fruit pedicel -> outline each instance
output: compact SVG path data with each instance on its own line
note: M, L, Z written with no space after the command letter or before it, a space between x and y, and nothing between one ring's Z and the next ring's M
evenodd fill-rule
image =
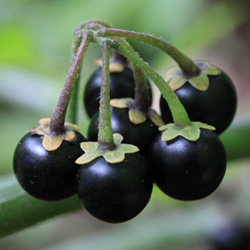
M222 70L204 61L193 61L173 46L163 40L147 34L113 28L107 23L101 20L89 20L79 25L75 30L73 42L73 58L69 73L52 117L39 120L40 126L32 128L18 143L14 156L14 171L18 181L24 190L36 198L47 201L61 200L77 194L81 204L94 217L109 223L118 223L128 221L140 213L149 202L154 182L167 196L184 201L192 201L205 198L216 190L224 177L226 169L226 154L223 144L218 137L229 125L234 117L237 101L235 89L231 80ZM78 131L77 121L78 109L77 109L81 64L90 42L100 44L102 51L102 59L98 62L100 67L94 73L86 85L84 99L84 106L91 119L86 139ZM167 71L166 80L161 76L132 49L126 38L137 40L153 46L168 54L179 66ZM147 78L151 79L161 92L161 116L151 108L152 100L151 89ZM64 122L67 110L70 123Z

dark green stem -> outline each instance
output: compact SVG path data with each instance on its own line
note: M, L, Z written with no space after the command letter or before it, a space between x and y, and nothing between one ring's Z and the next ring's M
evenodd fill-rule
M64 124L65 120L65 116L72 92L73 87L77 77L77 74L81 65L82 60L85 53L89 44L91 36L91 32L86 32L84 35L76 55L72 64L68 75L66 79L65 84L62 91L60 96L55 110L52 117L50 125L50 133L53 134L57 135L65 132Z
M132 62L135 64L149 76L156 85L166 100L168 104L172 114L173 120L176 125L184 126L190 124L190 120L184 107L174 92L166 82L149 64L145 62L141 59L127 42L122 39L117 38L116 41L118 42L115 47L118 51L120 53L130 60Z
M111 45L109 41L104 41L102 44L102 78L100 94L99 120L98 141L99 148L103 151L110 150L114 149L115 145L114 144L112 129L111 124L110 100L109 78L109 67L110 55Z
M136 40L145 42L154 46L168 54L172 59L176 61L179 66L187 77L190 77L199 75L200 71L199 69L192 60L169 43L159 38L150 35L137 32L122 30L118 29L108 28L103 27L98 30L99 34L100 35L106 37L120 37L134 39Z

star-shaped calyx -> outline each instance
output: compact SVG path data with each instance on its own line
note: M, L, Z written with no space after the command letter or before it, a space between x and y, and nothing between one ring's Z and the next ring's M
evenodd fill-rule
M174 90L176 90L180 88L188 81L192 86L198 90L202 91L206 91L208 89L209 85L209 80L208 75L214 75L212 76L219 75L222 71L208 62L202 61L196 61L195 63L197 67L198 67L200 71L199 75L190 77L183 74L183 72L180 68L179 66L173 68L167 71L166 76L168 82L170 87Z
M110 163L115 163L122 162L125 158L125 154L138 152L139 151L138 147L135 146L130 144L122 144L123 137L120 134L117 133L113 134L115 149L113 150L109 150L103 151L99 149L99 145L98 142L83 142L81 143L81 147L82 149L85 153L76 160L76 163L81 165L84 164L88 163L97 158L101 156L104 157L105 160Z
M214 127L204 123L198 122L192 122L188 125L182 126L181 125L177 125L173 123L170 123L160 127L159 130L162 131L163 131L161 138L162 141L169 141L177 137L177 136L181 136L190 141L195 141L199 139L200 135L200 129L215 130L215 128Z
M43 138L42 144L44 148L48 151L53 151L60 147L61 143L65 140L71 142L75 141L76 137L75 131L79 131L79 127L77 125L70 123L65 123L64 127L66 131L62 134L56 135L50 133L50 123L51 119L49 118L39 119L40 126L32 128L28 131L44 137Z
M141 111L140 109L136 108L136 105L134 105L135 101L133 98L120 98L118 99L111 99L110 104L112 106L118 108L127 108L129 109L128 116L129 114L129 119L132 123L136 124L140 124L146 121L147 118L150 118L153 123L157 126L159 127L163 125L164 125L164 123L161 118L154 110L150 109L146 112Z

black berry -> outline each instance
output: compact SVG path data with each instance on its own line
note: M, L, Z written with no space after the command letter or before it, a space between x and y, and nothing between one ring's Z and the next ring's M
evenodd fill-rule
M215 127L217 134L221 134L230 124L234 116L236 110L237 102L237 98L235 89L233 84L230 78L223 72L219 75L215 76L208 76L209 80L209 88L205 91L200 91L196 89L187 82L179 89L175 91L176 94L186 109L190 119L193 121L200 121L206 123ZM161 95L160 105L161 113L163 120L167 123L172 122L172 116L169 109L168 105L164 98Z
M110 99L129 97L134 98L135 83L133 75L133 71L126 66L122 72L110 72ZM87 114L91 117L97 112L99 111L99 103L100 89L102 73L101 68L98 68L93 74L89 80L86 85L84 96L84 104ZM151 89L149 83L148 84L151 98L152 100L152 96Z
M87 164L80 167L77 176L77 194L82 204L90 214L97 218L106 222L115 223L123 222L131 219L140 213L147 204L150 198L152 190L152 178L149 166L145 158L139 153L125 154L125 160L121 162L113 164L106 162L104 158L100 157Z
M60 147L54 151L46 151L42 145L42 137L32 133L27 133L18 144L14 156L14 171L18 181L23 188L25 190L31 195L39 199L53 201L66 198L75 194L75 177L79 166L73 162L83 153L80 147L80 143L85 140L83 136L80 133L76 132L76 140L74 143L66 141L63 141Z
M152 144L150 151L149 158L152 169L153 177L156 184L164 193L173 198L186 201L191 200L195 200L203 198L214 192L221 182L224 176L226 168L226 155L224 147L218 136L214 133L210 131L201 129L201 133L200 137L197 141L193 142L179 136L172 140L167 142L161 140L161 134L158 135Z

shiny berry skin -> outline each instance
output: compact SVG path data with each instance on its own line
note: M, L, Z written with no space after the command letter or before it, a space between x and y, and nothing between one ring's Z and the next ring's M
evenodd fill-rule
M129 97L134 98L135 83L133 75L133 71L126 66L122 72L110 72L110 99L116 98L120 98ZM97 112L99 111L99 101L100 91L101 79L102 75L101 68L98 68L91 77L87 83L84 94L84 105L87 113L90 118ZM152 97L151 88L148 84L151 98Z
M150 150L149 159L152 170L153 178L158 187L167 195L178 200L188 201L201 199L209 195L217 189L224 176L226 168L226 153L223 145L218 136L213 132L201 129L200 137L196 142L189 141L184 138L179 136L172 140L167 142L161 140L161 133L155 139Z
M121 162L113 164L106 162L104 158L100 157L87 164L81 166L78 171L77 178L77 194L83 206L90 214L99 219L111 223L119 223L127 221L139 214L145 207L150 200L152 189L152 177L150 168L145 158L139 153L125 154L125 160Z
M123 143L126 143L136 145L144 155L147 154L149 148L151 143L157 134L159 133L158 128L149 118L144 122L140 124L134 124L129 120L128 111L127 107L123 109L119 108L111 107L111 124L113 133L117 133L121 134L124 138ZM88 129L87 136L90 141L96 141L98 133L98 112L94 116L91 121Z
M208 76L209 80L209 88L205 91L200 91L196 89L187 82L179 89L175 91L176 94L186 109L190 119L193 121L200 121L206 123L215 127L217 134L221 134L231 123L235 114L237 105L237 98L235 89L233 84L230 78L223 72L219 75L215 76ZM172 122L172 116L169 109L168 105L164 98L161 95L160 103L160 107L161 113L163 120L167 123Z
M41 200L54 201L64 199L75 194L75 179L78 167L78 165L74 163L77 158L82 155L82 151L80 147L80 143L85 140L83 136L80 133L76 132L76 140L74 143L66 141L63 141L60 147L54 151L46 151L42 145L42 137L32 133L27 133L20 141L17 146L15 151L13 165L14 163L14 171L17 179L22 188L28 192L32 196Z

